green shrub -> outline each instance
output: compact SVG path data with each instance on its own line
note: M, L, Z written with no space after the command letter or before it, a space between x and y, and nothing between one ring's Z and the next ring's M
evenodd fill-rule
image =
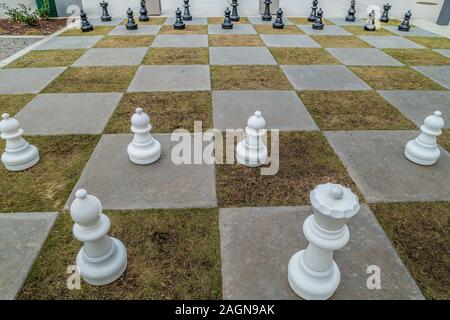
M24 4L20 3L17 8L11 8L7 5L5 3L1 3L0 8L4 9L5 10L5 14L9 17L10 20L24 23L30 26L34 26L38 24L39 20L39 14L37 10L33 10L29 7L26 7Z
M41 6L37 9L38 13L38 14L41 19L48 20L50 15L50 5L49 0L42 0L41 2Z

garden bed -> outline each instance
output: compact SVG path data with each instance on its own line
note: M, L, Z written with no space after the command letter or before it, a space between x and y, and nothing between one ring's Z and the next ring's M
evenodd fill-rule
M12 21L8 19L0 19L0 35L49 35L64 27L66 24L66 19L58 19L40 20L36 26L30 26L24 23Z

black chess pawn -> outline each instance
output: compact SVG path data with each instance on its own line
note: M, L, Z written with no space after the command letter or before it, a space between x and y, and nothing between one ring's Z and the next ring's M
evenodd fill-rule
M237 0L232 0L231 7L232 5L232 12L230 17L232 21L239 21L240 19L240 15L239 17L237 8L239 5Z
M148 15L148 11L146 7L146 2L145 0L141 0L140 3L140 8L139 13L140 13L139 17L139 21L144 22L149 21L150 19Z
M350 6L350 7L348 11L348 15L346 16L345 21L350 22L355 22L356 20L355 14L356 12L355 5L356 7L356 1L354 0L352 0Z
M191 21L192 19L192 15L190 13L190 9L189 11L190 6L189 4L189 0L184 0L184 12L182 17L184 21Z
M322 20L323 14L323 10L320 8L319 8L316 14L316 18L313 24L312 23L312 28L316 30L322 30L324 27L323 18Z
M101 21L105 22L109 21L113 20L112 19L108 12L108 2L104 1L100 2L100 6L102 9Z
M308 17L308 21L313 22L316 20L317 11L318 5L318 0L314 0L312 4L310 16Z
M264 14L262 16L262 20L265 21L271 21L272 19L272 17L270 11L270 5L272 4L271 0L265 0L264 3L265 7Z
M182 18L182 13L180 9L178 7L175 13L176 17L174 25L173 23L174 29L179 30L185 29L185 24Z
M94 30L94 29L93 25L91 25L87 18L87 17L86 13L82 10L80 12L81 26L81 30L84 32L89 32Z
M280 7L276 13L276 19L274 23L273 24L273 28L276 29L284 29L283 16L283 12L281 8Z
M389 10L390 10L392 6L388 3L383 5L383 9L384 9L383 13L380 18L380 21L385 23L389 22Z
M412 10L408 10L405 14L404 19L398 27L399 32L400 31L404 31L406 32L410 31L410 20L412 16L411 11Z
M365 31L374 31L376 30L375 23L375 12L373 9L371 13L369 13L369 16L365 25L364 28Z
M224 13L224 22L222 24L222 28L225 29L231 29L233 28L233 24L231 20L231 12L229 8L230 7L227 7Z
M126 29L129 30L135 30L139 27L138 26L135 21L133 16L134 14L130 7L129 9L128 7L127 14L128 19L127 17Z

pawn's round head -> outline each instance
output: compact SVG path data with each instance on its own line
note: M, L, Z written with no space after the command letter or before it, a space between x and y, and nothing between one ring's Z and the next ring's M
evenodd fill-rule
M330 195L333 199L337 200L342 199L344 193L343 189L339 186L338 187L337 185L330 189Z
M262 117L262 113L260 111L256 111L248 120L247 125L249 128L256 129L263 129L266 125L265 119Z
M99 199L92 195L89 195L85 189L78 189L75 194L75 199L72 203L70 207L70 214L74 222L79 225L84 227L88 227L92 226L96 224L102 212L102 207Z
M144 127L148 125L150 121L149 116L144 112L142 108L138 107L140 108L136 108L135 113L132 117L131 120L131 124L136 127Z
M19 123L15 118L11 118L9 114L7 113L2 114L2 119L0 122L0 132L9 132L17 130L20 128L20 124Z
M435 111L433 115L428 116L424 121L424 125L429 128L435 131L438 131L442 129L445 123L442 117L442 113L439 111Z

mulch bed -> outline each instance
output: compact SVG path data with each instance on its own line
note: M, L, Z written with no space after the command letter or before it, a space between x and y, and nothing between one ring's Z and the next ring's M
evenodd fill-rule
M14 22L10 20L6 19L0 19L0 35L49 35L60 29L66 25L66 19L60 19L40 20L38 25L34 26L29 26L23 23L19 22Z

